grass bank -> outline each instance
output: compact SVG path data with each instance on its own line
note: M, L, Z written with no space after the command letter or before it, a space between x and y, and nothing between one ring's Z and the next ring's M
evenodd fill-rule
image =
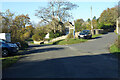
M120 48L117 47L120 47L120 35L118 35L118 38L115 43L111 46L110 47L109 51L110 49L110 53L112 53L112 54L117 56L119 60L120 58Z
M67 40L63 39L65 40L61 40L54 42L53 43L53 44L58 45L64 45L75 44L83 42L86 42L88 40L86 39L71 39Z
M10 66L15 63L20 59L26 56L24 54L26 53L24 52L28 50L20 50L17 54L6 57L4 57L0 58L1 61L2 59L2 68L4 69Z
M95 38L100 36L104 34L95 34L97 35L92 35L92 38Z
M64 40L66 39L62 40L60 40L53 42L47 44L51 44L52 46L52 44L57 45L64 45L75 44L85 42L89 40L90 39L81 39L75 38L77 39L72 39ZM103 34L96 34L98 35L93 35L92 38L95 38L102 35Z
M110 52L112 53L116 53L119 52L120 54L120 50L114 43L110 48Z
M114 55L119 59L120 59L120 50L114 43L110 48L110 53L112 53Z
M8 57L0 58L2 61L2 68L4 69L10 66L14 63L16 63L19 59L23 57L23 55L18 55L20 56L12 56Z

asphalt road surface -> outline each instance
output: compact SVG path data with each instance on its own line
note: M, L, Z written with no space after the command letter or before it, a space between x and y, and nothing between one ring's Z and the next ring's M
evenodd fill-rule
M30 51L26 53L29 55L21 59L10 67L4 70L3 71L3 78L118 78L118 62L117 58L116 58L109 53L108 47L112 44L113 44L117 36L115 33L108 33L110 34L106 34L91 40L90 41L78 44L68 45L31 45L30 49L31 48L34 48Z

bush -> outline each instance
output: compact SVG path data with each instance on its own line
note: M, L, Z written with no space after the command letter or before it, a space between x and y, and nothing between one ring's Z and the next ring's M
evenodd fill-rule
M22 39L24 40L13 38L11 38L11 42L14 43L20 42L21 46L21 49L24 49L28 47L28 43L24 41L26 40Z
M98 23L98 29L103 29L104 25L104 23L100 23L99 25Z
M51 39L54 38L54 32L52 30L49 34L49 36Z
M24 41L19 41L21 45L21 49L24 49L28 47L28 43Z
M33 41L33 39L32 38L28 38L28 39L25 40L27 41Z
M68 34L67 39L73 38L73 33L69 33L71 34Z
M114 31L115 27L115 25L108 24L100 23L99 25L98 23L98 28L101 29L102 29L110 31Z
M43 40L43 36L42 36L38 34L34 34L32 37L33 40L38 41Z
M26 39L30 38L30 32L27 32L23 34L25 40Z
M65 34L61 33L63 32L58 31L57 30L55 34L53 30L49 33L51 35L49 36L51 39L54 38L59 37Z

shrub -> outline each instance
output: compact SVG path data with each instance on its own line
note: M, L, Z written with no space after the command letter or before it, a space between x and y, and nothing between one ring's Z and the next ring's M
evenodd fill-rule
M73 33L69 33L71 34L68 34L67 39L73 38Z
M21 48L19 49L24 49L28 47L28 43L23 40L17 39L13 40L12 39L12 43L20 42Z
M25 40L26 39L30 38L30 32L27 32L23 34Z
M98 29L103 29L104 25L104 23L100 23L99 25L98 23Z
M49 36L50 38L54 38L54 32L52 30L49 34Z
M55 34L53 30L50 32L50 36L48 36L52 39L53 38L59 37L65 34L61 33L63 32L58 31L57 30Z
M19 41L21 45L21 49L24 49L28 47L28 43L24 41Z
M40 41L41 40L41 36L38 34L34 34L32 37L32 39L36 41Z

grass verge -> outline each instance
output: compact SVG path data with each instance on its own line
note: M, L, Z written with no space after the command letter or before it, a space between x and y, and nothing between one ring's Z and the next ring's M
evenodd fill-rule
M120 59L120 50L114 43L110 48L110 53L111 53L119 58L117 59Z
M75 38L77 39L71 39L67 40L63 39L65 40L60 40L53 42L47 43L51 45L53 45L51 44L58 45L64 45L75 44L85 42L89 40L87 39L79 39ZM103 34L96 34L98 35L93 35L92 38L95 38L102 35Z
M21 58L25 57L24 53L25 54L24 52L28 50L20 50L16 55L12 55L7 57L4 57L0 58L1 61L2 59L2 68L4 69L10 66L15 63Z
M0 59L2 59L2 68L4 69L10 66L14 63L16 63L19 59L23 57L23 55L18 55L20 56L13 56L1 58Z
M95 38L101 36L103 34L95 34L97 35L92 35L92 38Z
M63 39L65 40L61 40L54 42L48 44L59 45L66 45L79 43L87 41L87 39L71 39L67 40Z

